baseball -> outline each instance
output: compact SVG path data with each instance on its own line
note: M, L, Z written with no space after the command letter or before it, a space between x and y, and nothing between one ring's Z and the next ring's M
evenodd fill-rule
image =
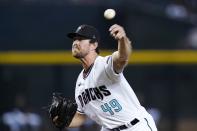
M115 10L113 9L106 9L104 13L104 17L109 20L114 18L116 14Z

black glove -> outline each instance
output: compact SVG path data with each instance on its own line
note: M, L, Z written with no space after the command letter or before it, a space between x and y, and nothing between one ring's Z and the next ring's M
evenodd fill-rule
M69 126L76 112L77 108L77 104L76 104L75 100L69 99L63 98L65 97L59 96L61 95L57 93L53 93L52 102L49 109L50 118L51 118L53 123L57 128L62 129Z

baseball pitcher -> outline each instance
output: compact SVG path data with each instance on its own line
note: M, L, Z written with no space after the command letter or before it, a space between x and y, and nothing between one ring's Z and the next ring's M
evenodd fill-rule
M154 120L150 114L140 104L133 90L123 75L123 71L128 62L129 56L132 51L131 42L127 36L123 27L119 25L115 24L109 28L109 32L112 37L117 41L118 47L117 51L108 56L103 57L99 55L99 48L100 38L97 29L92 26L88 25L80 25L74 33L69 33L67 36L73 40L72 49L72 56L80 60L83 67L83 69L79 75L76 82L75 93L75 101L65 99L55 94L53 98L52 104L49 111L51 118L55 126L61 129L68 127L78 127L83 124L87 117L91 118L93 120L97 123L102 126L101 131L157 131Z

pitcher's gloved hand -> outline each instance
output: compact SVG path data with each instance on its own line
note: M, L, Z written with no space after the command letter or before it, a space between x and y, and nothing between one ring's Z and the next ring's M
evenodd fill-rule
M52 102L49 109L50 118L51 118L53 123L57 128L62 129L69 126L77 110L77 105L75 101L76 100L68 99L67 99L63 97L59 94L57 93L53 93Z

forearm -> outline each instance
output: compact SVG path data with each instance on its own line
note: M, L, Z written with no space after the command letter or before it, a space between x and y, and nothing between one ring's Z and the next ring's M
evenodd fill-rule
M118 73L122 72L125 66L127 65L131 51L131 42L128 38L125 32L124 28L116 24L115 24L111 26L109 30L111 35L118 41L118 50L112 54L113 60L113 67L116 73Z
M85 121L86 120L86 116L82 114L79 114L77 111L71 122L69 126L69 128L72 128L81 126Z
M124 62L124 61L127 62L131 53L131 49L132 49L131 45L131 41L127 38L129 37L124 36L126 37L124 37L120 40L118 40L118 49L117 54L118 52L117 56L118 54L117 58L118 60Z

